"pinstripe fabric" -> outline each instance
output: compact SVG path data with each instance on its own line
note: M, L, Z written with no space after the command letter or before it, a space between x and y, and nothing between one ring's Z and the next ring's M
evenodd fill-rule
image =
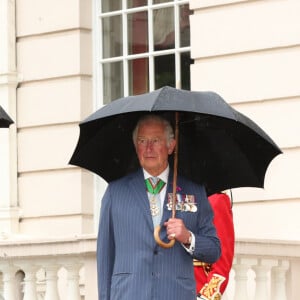
M139 171L117 181L110 183L102 200L97 246L98 290L100 300L196 300L196 293L193 269L193 257L189 255L180 243L176 242L174 247L167 249L159 248L153 238L153 224L142 170ZM220 247L212 221L212 212L203 188L179 177L178 184L185 193L192 194L196 197L198 209L196 213L186 212L178 212L176 217L183 219L188 229L195 233L196 243L194 257L202 261L213 262L220 256ZM171 216L171 211L167 210L165 201L161 224ZM169 178L167 189L168 193L172 191L171 178ZM161 238L166 239L166 232L162 225Z

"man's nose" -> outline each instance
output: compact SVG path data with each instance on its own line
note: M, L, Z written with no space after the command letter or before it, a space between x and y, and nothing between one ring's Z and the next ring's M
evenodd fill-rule
M146 149L148 150L152 150L153 148L154 142L152 140L148 140L146 144Z

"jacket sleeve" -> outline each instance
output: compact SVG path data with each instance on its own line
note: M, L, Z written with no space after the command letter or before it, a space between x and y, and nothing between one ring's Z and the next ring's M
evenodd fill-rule
M221 249L222 253L218 261L213 264L207 264L195 261L194 268L198 294L199 292L203 299L209 300L220 299L226 288L228 283L230 270L231 270L234 253L234 227L230 199L226 194L218 193L209 197L209 201L214 212L214 219L213 221L215 225L217 233L221 243Z
M216 262L219 258L221 254L221 247L219 238L218 238L216 229L213 223L214 215L212 208L206 195L206 192L203 185L200 190L199 205L197 213L197 228L191 229L195 237L195 248L193 254L193 258L210 263Z
M114 261L114 238L111 221L111 205L110 188L109 185L102 199L99 227L97 242L97 263L98 285L98 298L102 300L110 300L110 293L111 279Z

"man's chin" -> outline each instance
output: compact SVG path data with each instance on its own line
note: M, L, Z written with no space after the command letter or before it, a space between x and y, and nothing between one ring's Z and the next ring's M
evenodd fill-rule
M158 161L154 158L145 158L143 162L143 165L148 168L156 168L158 167L157 162Z

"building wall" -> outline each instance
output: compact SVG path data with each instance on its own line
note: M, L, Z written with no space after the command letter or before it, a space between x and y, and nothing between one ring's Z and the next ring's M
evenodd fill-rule
M7 103L4 107L16 122L17 137L18 187L7 197L12 199L2 211L2 184L0 194L0 222L4 212L4 218L21 215L18 226L12 223L11 232L28 236L32 248L30 239L55 237L59 240L61 236L79 235L94 232L93 216L94 210L94 178L90 172L67 165L79 136L78 122L93 111L92 80L92 0L15 0L8 3L16 6L16 69L13 62L14 51L8 51L8 62L1 60L1 100L5 94L14 93L14 84L18 82L16 103ZM298 182L300 166L300 124L297 114L300 108L299 83L300 26L299 17L300 2L296 0L190 0L190 6L195 12L191 19L191 53L195 62L191 68L192 90L215 90L236 108L258 123L275 141L284 152L271 163L266 176L265 189L242 189L233 191L236 238L250 238L298 240L300 235L298 216L300 205L300 186ZM5 140L10 142L8 158L14 160L15 142L15 126L5 133ZM91 261L85 276L93 276L86 281L95 286L95 261ZM291 286L297 285L298 262L291 266L293 276ZM15 175L14 163L4 167ZM2 14L8 1L0 0ZM10 72L6 73L2 68L7 62ZM95 294L97 290L87 288L86 293ZM4 76L8 81L2 85ZM12 21L6 26L15 26ZM4 84L12 89L3 89ZM10 40L12 50L14 41ZM0 52L4 49L1 43ZM95 299L94 295L87 299Z
M192 89L197 90L212 90L217 92L235 108L249 117L265 130L284 152L271 162L266 175L264 189L245 188L233 190L233 208L237 238L250 238L298 240L300 235L298 212L300 208L300 187L299 183L300 161L300 124L298 116L300 109L300 23L299 18L300 4L298 0L249 1L227 0L205 1L201 0L190 0L190 6L195 12L191 19L191 54L195 62L191 67Z
M38 236L78 235L93 232L93 176L89 173L69 165L68 163L76 144L79 133L78 122L93 111L92 86L92 39L91 35L92 17L92 0L48 0L44 1L26 0L17 0L16 5L17 70L21 80L17 89L18 151L18 183L19 195L18 199L21 210L19 233L27 235Z
M299 138L300 126L297 116L300 107L299 60L300 23L298 16L300 5L298 0L249 1L227 0L190 0L190 8L195 11L191 19L191 54L195 62L191 67L192 90L213 90L221 95L237 109L256 121L275 141L283 149L283 154L274 159L267 171L265 189L240 189L233 192L235 221L237 237L284 239L295 239L299 234L296 212L300 207L300 188L298 183L300 162ZM92 0L86 1L56 0L52 1L16 0L17 71L20 81L17 90L17 138L18 160L18 204L21 209L19 233L34 235L74 235L94 232L93 217L94 203L94 177L89 172L67 165L79 135L78 122L93 111L92 82Z

